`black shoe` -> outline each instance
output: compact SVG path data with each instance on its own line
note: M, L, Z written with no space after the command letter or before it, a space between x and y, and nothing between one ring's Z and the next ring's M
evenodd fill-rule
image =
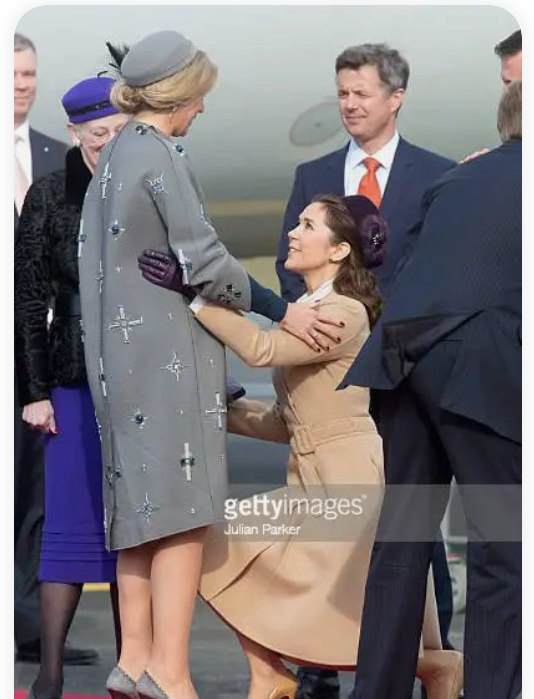
M65 644L63 655L63 661L64 665L81 665L85 666L98 664L99 659L99 655L94 649L81 649ZM19 645L16 654L16 661L26 663L40 663L41 652L40 641L35 641Z
M305 668L301 667L298 671L297 676L299 684L295 699L339 699L340 695L340 690L339 677L336 671L313 668Z

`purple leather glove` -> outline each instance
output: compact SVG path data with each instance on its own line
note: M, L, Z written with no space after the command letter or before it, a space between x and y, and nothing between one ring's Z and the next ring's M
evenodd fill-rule
M227 403L230 404L246 395L246 391L245 387L240 384L235 378L228 374L226 380L226 385Z
M155 250L148 249L144 251L138 258L138 265L143 277L154 284L181 294L191 301L195 298L196 294L194 288L183 284L182 277L182 271L174 255L165 253Z

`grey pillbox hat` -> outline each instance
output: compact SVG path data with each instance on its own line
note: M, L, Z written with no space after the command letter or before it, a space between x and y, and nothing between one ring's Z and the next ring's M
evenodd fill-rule
M143 87L159 81L180 71L192 61L197 52L196 47L187 38L175 31L167 30L154 33L146 36L134 44L124 58L120 69L124 82L131 87Z

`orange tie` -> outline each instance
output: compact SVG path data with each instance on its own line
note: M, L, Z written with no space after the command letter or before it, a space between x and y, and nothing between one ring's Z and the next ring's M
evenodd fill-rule
M368 157L363 160L363 163L367 169L367 172L361 180L358 189L358 194L366 197L372 201L377 207L380 207L382 196L380 186L376 174L377 169L380 167L380 163L375 159L371 157Z

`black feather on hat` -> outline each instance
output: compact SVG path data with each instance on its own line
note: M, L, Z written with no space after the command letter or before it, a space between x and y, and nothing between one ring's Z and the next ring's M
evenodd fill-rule
M106 45L112 58L114 62L108 64L113 68L120 73L122 63L124 59L128 53L131 48L127 45L114 45L110 42L106 42Z

